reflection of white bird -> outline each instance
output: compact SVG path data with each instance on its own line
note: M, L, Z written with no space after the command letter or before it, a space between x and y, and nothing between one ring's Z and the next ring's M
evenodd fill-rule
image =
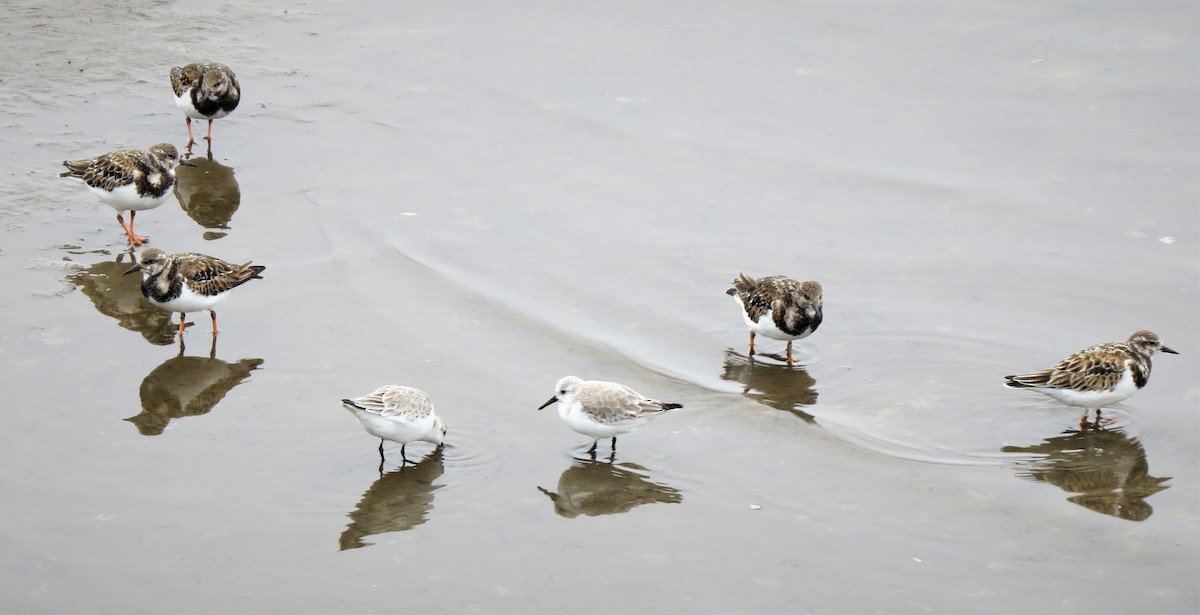
M384 459L384 439L401 443L402 465L409 462L405 456L405 444L416 441L423 441L442 446L447 432L446 424L435 412L432 401L425 393L416 388L396 385L386 385L366 395L353 399L342 399L343 406L357 417L367 432L381 439L379 450L382 466Z
M1172 354L1179 354L1162 344L1157 334L1143 329L1131 335L1128 341L1098 344L1071 355L1052 368L1027 374L1006 376L1006 386L1012 388L1030 388L1068 405L1086 408L1080 423L1082 430L1087 424L1088 410L1096 408L1096 424L1100 423L1100 411L1103 407L1123 401L1147 384L1151 369L1151 356L1159 351Z
M580 515L595 516L625 513L639 505L655 503L680 503L683 498L680 492L672 487L647 480L643 474L647 469L636 464L624 463L618 465L588 460L575 460L574 464L561 474L557 486L557 493L538 486L539 491L548 496L554 504L556 513L567 518L574 518Z
M647 398L626 386L618 383L601 381L585 381L573 375L560 379L556 386L556 394L538 408L540 410L556 402L560 402L559 416L572 429L595 440L589 452L595 452L599 438L611 438L611 447L615 450L617 435L629 432L640 427L653 418L673 409L682 408L681 404L663 402Z
M379 477L362 496L354 511L349 514L351 521L340 537L340 549L345 550L369 546L364 538L389 532L405 531L425 523L433 506L434 492L445 485L433 483L444 473L444 467L441 448L437 448L423 459L413 465L399 468Z

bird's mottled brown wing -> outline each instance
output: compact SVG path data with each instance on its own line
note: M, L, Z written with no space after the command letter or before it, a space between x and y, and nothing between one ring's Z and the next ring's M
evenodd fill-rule
M134 182L143 174L144 160L145 152L130 149L112 152L95 158L63 162L70 171L62 176L72 176L80 178L89 186L109 191Z
M170 70L170 79L173 91L176 97L182 96L196 81L199 77L199 73L196 69L196 65L188 65L184 67L175 67Z
M1008 379L1018 384L1031 387L1066 388L1082 391L1096 391L1111 390L1123 375L1127 361L1131 360L1124 348L1118 344L1101 344L1076 353L1058 363L1055 367L1028 374L1013 376Z
M210 296L220 294L258 277L265 267L252 265L251 262L236 265L217 258L199 254L187 253L176 255L179 260L180 273L196 292Z

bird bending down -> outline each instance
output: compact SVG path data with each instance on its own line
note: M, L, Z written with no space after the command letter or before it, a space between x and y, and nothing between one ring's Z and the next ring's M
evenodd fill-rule
M750 329L749 338L749 355L755 355L755 333L787 342L786 357L788 365L793 364L792 341L807 337L817 330L823 319L823 301L821 285L815 281L800 281L784 276L769 276L756 279L741 273L726 292L738 302L745 322Z
M587 452L595 453L599 439L611 437L611 448L615 452L617 435L630 432L668 411L684 407L680 404L663 402L647 398L628 387L619 383L602 381L586 381L574 376L568 376L557 381L555 394L537 409L540 410L559 401L558 413L561 419L572 429L593 439L593 445Z
M127 235L130 246L141 246L147 242L147 238L134 234L135 212L156 208L169 198L176 183L175 169L180 164L194 166L190 161L182 160L176 148L168 143L159 143L147 149L127 149L115 151L92 158L62 161L68 171L60 173L60 177L73 177L81 179L92 193L117 211L117 220ZM125 210L130 212L129 223L127 227L122 214Z
M405 454L406 443L425 440L442 448L447 430L445 422L436 414L432 401L423 391L412 387L395 385L385 385L366 395L353 399L342 399L343 406L357 418L368 433L380 438L379 452L381 473L384 460L384 440L390 440L401 444L402 465L408 463Z
M262 279L260 274L266 267L249 263L233 264L211 256L193 253L168 254L156 248L149 248L142 252L137 263L124 273L128 274L140 271L143 275L141 287L142 293L151 303L165 310L180 313L179 334L182 340L186 319L186 313L209 310L212 321L212 334L218 333L217 318L214 306L223 299L235 288L253 279Z
M213 120L224 117L236 109L240 101L240 85L232 70L223 64L215 63L193 63L182 67L173 67L170 72L170 79L177 106L184 111L189 135L188 149L196 143L191 123L193 119L208 120L208 132L205 138L211 146Z
M1069 356L1051 368L1027 374L1006 376L1005 387L1021 389L1032 389L1068 405L1085 408L1080 423L1080 430L1086 428L1090 409L1096 409L1096 426L1100 423L1101 408L1125 400L1147 384L1151 370L1151 356L1159 351L1171 354L1179 354L1162 344L1157 334L1146 329L1131 335L1127 341L1097 344Z

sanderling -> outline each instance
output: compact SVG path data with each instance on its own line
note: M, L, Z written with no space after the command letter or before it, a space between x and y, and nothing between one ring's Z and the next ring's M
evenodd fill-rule
M441 447L447 432L446 423L436 414L432 401L423 391L412 387L395 385L385 385L366 395L353 399L342 399L343 406L355 415L367 432L381 439L379 447L381 472L384 459L384 440L390 440L401 444L402 465L408 463L405 454L405 444L416 441L429 442Z
M1096 425L1100 424L1100 412L1103 407L1125 400L1147 384L1151 370L1151 356L1158 351L1173 354L1179 354L1161 343L1158 334L1143 329L1131 335L1128 341L1097 344L1065 358L1052 368L1027 374L1006 376L1006 386L1013 388L1030 388L1068 405L1086 408L1080 423L1081 430L1086 427L1089 409L1096 408Z
M681 404L663 402L647 398L626 386L618 383L602 381L586 381L574 376L567 376L557 382L555 395L537 409L540 410L556 402L560 402L558 412L563 421L574 430L593 439L593 446L587 451L594 454L599 439L611 437L611 447L615 452L616 436L639 428L651 419L673 409L682 408Z
M253 265L249 262L242 264L233 264L214 257L193 253L168 254L156 248L148 248L141 253L138 262L124 273L142 272L143 276L141 287L143 295L153 304L169 311L180 313L179 335L182 339L187 312L208 310L211 314L213 335L217 333L217 316L213 307L230 293L232 289L254 279L260 279L265 266Z
M182 160L176 148L169 143L160 143L146 150L136 149L119 150L93 158L62 161L68 171L61 173L59 177L74 177L82 179L90 191L117 211L117 219L126 234L131 245L138 246L146 243L147 239L134 234L134 220L136 212L156 208L169 198L176 183L175 168L180 164L191 165L192 163ZM125 226L122 211L130 211L129 225Z
M823 302L821 285L814 281L800 281L784 276L768 276L757 280L740 273L733 286L725 292L735 298L742 309L742 315L750 330L749 354L754 355L755 334L759 333L774 339L787 341L787 364L793 364L792 341L810 336L820 325L823 318Z

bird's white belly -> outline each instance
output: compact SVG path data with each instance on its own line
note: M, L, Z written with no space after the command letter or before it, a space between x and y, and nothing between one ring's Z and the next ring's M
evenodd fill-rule
M175 101L178 107L189 117L193 119L202 120L217 119L225 117L228 113L225 109L217 109L212 116L206 116L201 113L193 106L190 95L190 91L186 91L180 96L176 97Z
M433 429L434 423L432 415L411 421L397 417L384 417L377 414L354 408L350 408L368 433L383 439L403 444L419 440Z
M1132 370L1127 368L1125 373L1111 391L1076 391L1072 389L1058 388L1040 388L1034 389L1065 404L1092 409L1105 407L1122 401L1133 395L1137 390L1132 374Z
M204 295L193 292L185 283L179 297L165 302L149 299L152 303L173 312L193 312L210 310L226 296L228 292L212 295Z
M559 416L569 427L578 432L594 439L604 439L628 432L646 423L648 418L636 418L614 423L600 423L592 420L582 409L582 405L577 402L569 405L560 404L559 411Z
M160 197L143 197L137 194L135 184L131 183L116 188L110 191L90 186L87 187L91 192L99 197L101 201L109 205L119 212L124 211L140 211L155 208L164 203L173 193L168 190Z

